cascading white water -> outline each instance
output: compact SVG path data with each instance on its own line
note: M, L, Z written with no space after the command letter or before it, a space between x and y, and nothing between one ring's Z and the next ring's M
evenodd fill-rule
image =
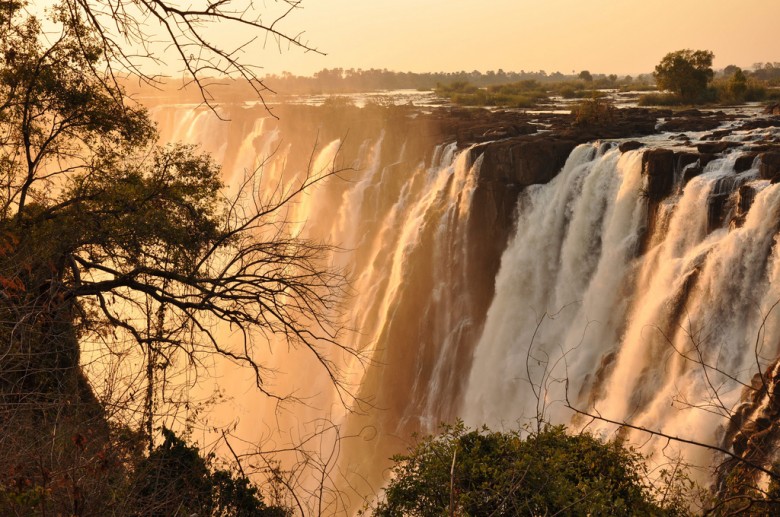
M599 156L593 144L577 147L561 173L548 184L527 190L520 204L516 233L503 256L483 334L476 346L462 413L470 424L512 425L539 418L558 423L569 422L572 414L567 405L620 422L720 447L724 428L745 384L777 356L779 314L770 310L779 299L777 270L780 265L776 240L780 202L780 187L756 178L755 169L736 175L733 170L735 155L711 162L702 174L660 205L653 235L646 235L647 201L643 199L642 150L622 154L614 148ZM724 179L759 190L742 227L729 228L728 217L724 226L708 234L708 201ZM683 457L701 466L713 461L709 450L692 447L683 449ZM587 426L609 438L618 426L588 419ZM666 440L648 444L649 452L669 445ZM646 253L637 254L643 237L651 244ZM637 443L645 443L649 435L634 431ZM757 365L755 349L758 337L760 361Z
M460 378L453 374L467 336L475 328L467 291L468 242L466 228L481 158L472 161L469 149L459 150L455 144L441 144L428 155L413 152L407 138L388 138L391 128L380 127L374 134L361 135L362 142L345 151L343 137L332 139L317 131L317 120L306 121L293 142L272 119L237 109L229 114L241 131L207 116L193 116L184 106L179 117L174 106L155 109L163 141L178 136L195 145L208 135L204 148L214 150L224 159L223 174L228 185L241 183L252 168L262 163L260 189L289 191L307 172L316 175L334 168L344 170L315 184L295 199L282 215L288 233L315 240L324 240L341 249L331 255L332 264L350 271L352 297L345 312L345 326L357 330L343 337L343 344L362 353L363 361L348 354L326 352L345 385L360 399L358 407L378 406L367 418L386 418L389 423L379 424L377 440L342 443L342 472L359 472L361 479L375 479L389 456L401 448L395 443L387 445L388 435L404 439L415 429L434 430L439 420L453 416L452 394ZM306 350L290 350L274 345L258 352L261 363L280 373L267 388L303 399L306 403L279 414L277 405L248 394L251 376L230 371L230 365L218 363L217 382L237 399L231 409L214 412L221 424L240 418L237 433L249 442L272 435L276 444L302 441L310 422L323 418L356 428L355 434L365 436L368 425L359 414L346 414L344 392L333 388L328 376ZM283 429L280 437L269 431L273 426ZM328 439L317 444L328 450ZM246 139L235 138L246 130Z
M474 364L470 374L463 412L467 422L516 425L518 419L534 419L543 412L558 411L553 420L561 421L560 407L542 408L545 404L559 404L564 399L562 378L569 377L569 390L576 394L590 381L604 353L614 348L623 322L627 304L624 287L632 272L631 258L635 253L646 210L639 196L641 184L641 154L633 151L622 156L616 148L597 156L597 147L583 144L573 152L561 173L547 185L529 188L521 200L516 233L503 256L501 269L496 279L496 295L488 313L484 331L474 351Z
M164 136L202 144L224 162L226 181L240 181L245 171L264 163L261 187L295 184L305 168L345 167L343 172L313 186L284 215L294 233L343 247L330 257L334 265L350 270L352 296L345 311L345 324L357 331L345 338L345 344L364 353L367 363L339 353L331 357L355 395L368 404L357 404L365 413L346 415L341 398L311 360L301 351L260 350L264 364L290 374L273 379L279 389L304 397L308 404L281 418L259 398L241 400L242 426L250 431L271 418L291 434L304 435L302 423L323 415L343 425L342 434L362 437L341 445L340 473L359 494L377 493L388 456L402 449L412 431L433 432L438 422L462 416L470 425L515 426L539 418L581 427L564 402L612 419L718 445L726 412L740 401L741 386L724 373L746 382L777 355L776 345L780 340L780 311L767 312L780 297L780 254L776 242L780 187L757 179L754 168L738 175L733 170L737 152L709 163L701 175L684 184L680 173L676 193L651 208L641 149L622 153L613 145L585 144L574 149L562 171L549 184L527 187L519 199L515 231L503 253L490 308L476 303L471 291L479 287L483 228L474 227L475 193L481 186L483 154L432 140L424 153L405 130L383 121L358 135L324 131L329 123L323 112L308 108L323 120L302 117L284 126L255 110L233 108L230 126L186 107L166 107L153 112ZM734 210L716 221L709 212L712 195L735 196L743 183L758 192L742 223L736 224ZM591 421L588 428L610 437L616 426ZM707 465L707 454L687 448L686 457ZM760 339L762 364L756 366L756 335ZM228 371L222 373L240 391L241 383Z

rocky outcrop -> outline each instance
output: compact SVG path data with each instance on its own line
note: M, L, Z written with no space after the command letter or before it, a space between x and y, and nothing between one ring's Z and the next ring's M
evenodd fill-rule
M660 148L646 150L642 156L642 173L647 179L644 194L648 200L648 225L645 236L653 235L658 207L663 200L673 194L679 183L684 186L692 179L701 174L708 163L715 158L714 154L685 151L676 151L672 149ZM722 196L708 205L710 216L708 220L713 222L721 220L727 196ZM643 238L640 248L640 252L644 252L648 243Z
M647 177L647 188L645 193L651 205L657 204L671 193L674 185L676 164L681 163L673 150L659 148L646 151L642 156L642 174ZM690 163L688 154L686 153L682 161Z
M451 117L443 119L443 132L456 140L459 144L464 145L498 140L536 133L538 128L532 124L527 116L518 112L492 112L485 110L470 110L456 109L451 112Z
M621 142L618 146L620 152L623 153L643 147L644 145L643 143L636 141L624 141L626 142Z
M773 151L771 152L766 152L759 155L759 162L758 167L760 178L770 180L775 184L780 178L780 152Z
M715 154L722 153L729 149L743 145L737 142L727 141L716 141L714 142L702 142L697 144L696 147L699 153L706 154Z
M722 122L718 117L686 116L672 118L663 122L658 129L662 131L675 132L702 131L706 131L714 129L720 126Z
M500 259L514 225L514 214L518 198L523 189L530 185L547 183L561 170L567 158L578 142L547 134L520 137L478 145L471 150L473 161L481 157L483 161L472 202L468 225L469 253L470 277L474 279L471 292L477 305L487 308L494 293L494 279L500 265Z
M554 126L555 130L563 137L577 141L581 143L602 139L623 139L649 135L657 132L656 126L658 118L663 116L664 112L641 108L627 108L615 110L609 120L594 124L587 124L574 127L571 115L566 118L565 126Z
M780 115L780 103L775 103L766 106L763 111L764 114L776 115Z
M736 206L735 212L731 222L732 228L741 227L744 223L748 212L753 203L758 192L755 187L748 185L742 185L738 190Z
M749 152L738 157L735 162L734 169L737 173L745 171L751 169L755 161L757 154L752 152Z
M549 182L561 169L566 159L578 142L571 140L552 137L548 135L534 138L516 138L475 147L472 151L474 158L483 154L482 174L479 181L499 181L507 185L522 187Z
M745 386L742 396L742 402L732 414L722 442L726 448L733 450L734 456L728 458L718 468L716 474L716 488L722 494L728 491L736 478L741 483L754 482L760 475L759 470L744 467L748 465L755 465L769 469L776 458L774 454L780 441L780 398L774 395L780 386L780 381L777 374L779 361L777 360L761 373L755 373L750 386Z

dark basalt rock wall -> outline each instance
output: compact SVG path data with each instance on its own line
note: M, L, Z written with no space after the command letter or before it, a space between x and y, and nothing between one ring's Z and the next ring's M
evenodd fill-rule
M775 184L780 178L780 152L776 151L766 152L759 155L759 165L758 167L761 178L770 180Z
M547 135L510 139L481 145L472 149L472 162L481 156L483 160L474 193L468 225L468 238L472 244L469 248L470 258L469 262L470 276L475 279L473 294L477 306L486 310L494 295L494 280L499 268L501 256L514 226L514 214L518 198L523 189L531 185L547 183L561 170L568 156L578 143L572 140L556 138Z

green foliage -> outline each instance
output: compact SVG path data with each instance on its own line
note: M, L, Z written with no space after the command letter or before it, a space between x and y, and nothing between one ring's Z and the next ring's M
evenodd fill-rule
M653 93L648 93L641 96L638 101L638 105L643 106L680 106L685 104L681 97L675 94Z
M455 82L448 85L438 85L435 91L437 95L450 99L453 103L468 106L500 106L518 108L526 108L531 107L548 98L548 94L536 80L527 80L516 83L492 86L485 88L479 88L467 82Z
M712 68L712 62L714 55L711 51L685 49L667 54L655 68L654 76L659 89L672 91L687 103L701 102L706 95L707 87L714 75Z
M736 66L734 72L726 79L720 79L713 82L713 87L716 93L717 100L722 103L731 103L754 102L764 100L767 96L767 90L765 84L753 76L749 76Z
M329 247L295 237L275 220L284 203L329 172L301 171L302 183L284 191L256 192L260 171L248 171L243 183L228 197L222 188L219 166L187 145L161 146L147 111L131 102L106 70L104 41L61 7L52 9L57 36L44 37L37 19L15 4L4 4L0 14L0 164L0 235L9 237L8 249L0 255L0 281L15 292L0 299L0 338L14 334L19 340L8 360L0 365L0 392L13 390L31 406L52 391L73 391L79 372L79 340L93 339L106 348L96 355L121 356L123 339L133 340L148 357L164 356L167 366L182 356L190 367L206 364L198 354L222 354L254 371L258 387L263 384L253 345L254 340L271 341L274 334L311 348L320 337L335 346L338 326L327 317L342 292L343 276L320 261ZM213 330L218 319L243 330L248 342L230 350L216 340ZM154 366L145 380L154 385ZM313 320L322 335L312 335Z
M581 77L577 79L549 81L543 82L536 80L525 80L512 83L482 87L478 87L471 83L464 81L457 81L447 84L438 84L435 90L436 94L447 99L456 104L470 106L496 106L522 108L532 107L549 100L550 96L560 96L567 99L595 97L602 94L599 90L619 88L631 89L631 77L619 82L616 75L595 77L591 75L589 79Z
M470 516L494 515L500 516L535 515L674 515L685 511L677 506L662 506L654 500L652 491L646 483L643 456L618 442L604 443L589 434L569 435L562 426L548 427L525 438L518 432L493 432L486 428L471 430L459 423L453 426L443 426L441 434L423 438L410 448L408 454L394 456L393 477L385 491L385 499L372 510L374 516L439 516L451 514Z
M58 210L49 209L46 213L56 214L60 224L79 229L79 237L71 252L88 245L93 251L93 261L111 261L113 267L122 269L143 266L169 268L185 273L195 266L205 249L219 239L220 222L217 201L222 185L219 169L208 155L195 153L191 146L171 145L154 149L151 160L129 164L120 156L101 157L104 173L100 175L85 173L74 176L62 196Z
M729 94L735 99L744 99L748 88L747 79L743 71L739 68L737 68L729 81Z
M610 99L597 95L593 95L590 99L582 101L575 106L572 112L575 118L575 125L582 126L591 126L595 125L608 124L614 121L616 109L614 105Z
M163 428L164 442L137 466L137 484L139 490L135 506L143 510L144 515L172 516L177 515L207 515L217 517L285 517L291 514L282 507L266 506L257 488L246 477L212 466L213 455L203 459L198 448L188 444L168 429Z
M630 83L625 83L620 86L620 91L625 92L652 92L656 90L656 85L652 82L632 82Z
M754 63L751 74L755 79L766 83L769 85L776 86L780 85L780 62L774 62L760 63Z
M597 90L579 88L575 85L571 86L567 84L567 85L554 89L555 93L566 99L583 99L601 96L601 93Z
M735 65L728 65L714 81L711 67L712 53L707 51L695 51L685 50L668 54L656 68L655 76L658 88L672 91L671 95L652 93L640 97L639 104L645 106L674 106L707 103L729 104L760 101L770 97L766 81L756 73L747 73Z
M322 264L328 247L291 236L275 216L293 196L327 173L306 175L302 185L265 194L256 191L257 171L248 171L241 188L226 194L218 165L188 145L159 146L155 129L145 110L131 102L106 68L105 41L84 26L78 16L58 4L49 11L56 29L43 34L41 23L18 2L0 2L0 273L0 341L4 345L0 367L0 515L183 515L186 508L203 515L286 515L263 505L258 491L245 476L214 467L214 461L166 430L164 442L147 455L159 415L177 419L178 404L189 409L192 370L211 364L210 355L228 356L233 363L250 367L262 391L261 367L253 344L277 334L309 347L322 337L335 346L337 334L324 309L336 305L343 277ZM244 332L245 341L236 347L217 341L215 327L219 319ZM81 345L90 344L90 379L82 370ZM176 381L176 368L188 369L187 381ZM317 321L324 336L313 336L311 320ZM98 400L90 382L101 386Z

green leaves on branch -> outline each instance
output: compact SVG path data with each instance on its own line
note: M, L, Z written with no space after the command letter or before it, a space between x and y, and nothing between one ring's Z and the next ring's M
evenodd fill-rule
M672 91L680 97L683 101L691 103L702 101L706 95L709 82L713 79L714 73L712 67L712 63L714 56L713 52L704 50L692 50L686 49L668 53L655 68L654 76L659 89Z
M382 517L401 516L431 517L448 515L471 516L566 515L675 515L684 512L677 497L669 496L664 504L656 502L654 490L648 482L642 455L618 441L605 443L588 433L568 434L563 426L552 426L526 436L517 431L495 432L485 428L471 431L460 422L453 426L443 426L440 434L419 439L406 454L393 457L392 479L385 491L385 499L373 509L373 515Z

